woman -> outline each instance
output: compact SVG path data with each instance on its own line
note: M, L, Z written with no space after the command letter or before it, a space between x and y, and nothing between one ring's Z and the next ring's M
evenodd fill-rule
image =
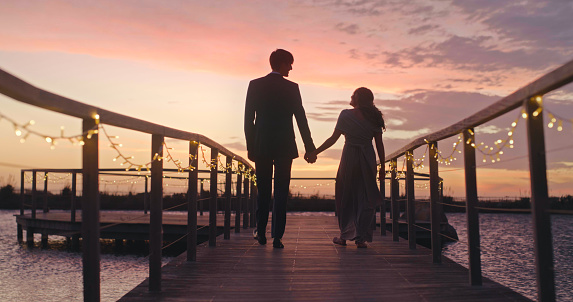
M346 138L336 179L335 194L337 212L340 231L340 237L333 237L333 243L340 245L346 245L346 240L354 240L358 248L367 248L366 242L372 242L373 231L372 227L375 217L375 207L381 203L381 196L376 180L376 157L372 143L374 137L379 160L384 163L385 154L382 138L382 133L385 128L385 124L382 113L376 107L373 102L374 96L371 90L362 87L355 90L351 98L350 104L355 109L345 109L340 114L333 134L315 151L307 156L312 158L332 146L339 138L342 133ZM381 180L385 175L384 164L379 173Z

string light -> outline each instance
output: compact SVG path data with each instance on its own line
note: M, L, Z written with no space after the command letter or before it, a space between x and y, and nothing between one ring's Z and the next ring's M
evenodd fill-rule
M328 186L332 185L336 183L337 182L333 181L325 184L317 183L313 185L290 185L291 188L296 189L309 189L321 187Z
M63 176L55 176L54 173L50 173L46 172L43 177L36 177L36 183L40 183L46 181L47 179L49 183L54 183L52 184L61 183L65 181L68 181L72 175L71 173L67 173ZM33 182L33 176L28 173L26 173L25 179L25 183L32 184ZM41 172L36 172L39 173Z
M110 143L110 147L118 153L112 160L115 161L122 160L121 166L127 166L126 171L130 171L132 168L140 172L143 168L150 172L151 161L144 164L138 164L133 161L134 157L124 155L119 148L123 145L113 141L119 138L118 136L110 136L104 127L100 122L100 115L96 113L92 115L96 125L92 128L78 135L67 136L64 134L65 129L62 125L60 128L60 135L47 135L29 128L35 124L35 120L31 120L25 124L21 124L10 118L0 113L0 121L5 120L12 124L16 136L20 138L20 143L25 143L30 134L40 137L50 144L50 148L54 149L59 140L67 140L73 145L85 145L84 137L91 139L94 135L99 133L100 127L103 132ZM198 168L191 165L184 166L181 161L174 158L169 151L173 149L168 147L165 142L163 144L166 150L167 156L163 157L159 156L159 152L155 154L153 160L172 162L178 169L179 173L187 170L191 171ZM221 163L219 169L222 171L229 171L244 175L246 179L251 180L256 186L256 177L251 168L246 169L241 164L241 168L234 168L233 164L225 165ZM201 150L203 157L203 162L210 168L217 167L217 160L221 161L221 154L211 162L207 162L204 155L204 150L201 146ZM192 160L196 159L196 156L189 154L189 158Z
M15 135L20 138L20 143L25 143L30 135L30 134L41 138L45 141L50 144L50 149L55 149L55 147L58 143L57 140L66 140L75 145L79 143L80 145L84 145L83 138L85 135L89 139L93 134L97 133L98 126L97 125L93 128L86 131L78 135L66 136L64 134L64 129L63 125L60 129L60 135L48 135L31 129L31 126L35 126L35 121L31 120L24 124L21 124L10 118L0 113L0 121L4 119L13 125Z

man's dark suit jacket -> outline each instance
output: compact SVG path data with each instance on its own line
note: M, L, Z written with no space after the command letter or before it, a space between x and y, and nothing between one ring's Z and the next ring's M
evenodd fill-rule
M315 150L302 102L298 84L285 79L281 74L271 73L266 76L251 81L247 92L244 128L246 139L249 159L255 161L261 159L283 159L288 158L293 159L299 157L295 139L292 116L295 116L307 153Z

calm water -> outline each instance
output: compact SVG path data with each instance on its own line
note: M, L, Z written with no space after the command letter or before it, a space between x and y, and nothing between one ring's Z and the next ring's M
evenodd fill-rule
M0 210L0 301L83 301L82 268L82 256L80 252L68 252L64 245L65 237L50 236L49 249L43 250L37 246L30 249L23 245L18 244L16 236L16 225L14 216L18 211ZM101 257L101 301L115 301L143 281L148 275L148 260L145 256L125 255L115 255L111 253L103 253ZM40 242L40 236L36 235L35 242ZM164 264L173 259L165 257Z
M0 210L0 301L83 301L81 253L66 251L63 238L50 237L50 249L44 250L37 247L31 249L17 243L15 218L13 216L17 211ZM480 221L482 248L482 269L485 276L509 287L535 300L536 290L531 223L531 215L499 214L480 214ZM101 255L101 289L102 301L115 301L144 280L148 275L148 260L145 256L121 255L107 252ZM552 220L558 301L573 301L573 217L556 215ZM448 214L449 221L457 230L461 242L447 245L443 254L467 267L467 253L465 223L465 213ZM332 215L332 213L288 213L292 215ZM164 264L173 259L166 256ZM36 242L40 240L38 235Z
M482 274L487 277L513 289L536 301L536 286L533 243L531 220L531 214L480 214L480 233L482 252ZM552 228L554 247L554 258L556 277L557 301L573 301L573 216L559 215L552 215ZM467 245L466 220L465 213L451 213L447 215L449 221L457 230L460 242L447 245L443 255L467 267Z

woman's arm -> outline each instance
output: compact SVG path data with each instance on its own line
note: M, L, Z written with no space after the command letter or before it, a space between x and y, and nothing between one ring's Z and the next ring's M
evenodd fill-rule
M339 138L342 135L342 131L335 129L332 135L326 140L325 141L314 153L317 155L326 150L336 143Z
M382 133L377 133L374 135L375 143L381 167L379 174L379 179L383 180L385 176L385 153L384 146L382 138Z
M305 156L305 159L310 163L314 163L316 160L317 155L326 150L336 143L339 138L342 134L342 131L335 129L332 135L319 147L314 151L309 153Z

